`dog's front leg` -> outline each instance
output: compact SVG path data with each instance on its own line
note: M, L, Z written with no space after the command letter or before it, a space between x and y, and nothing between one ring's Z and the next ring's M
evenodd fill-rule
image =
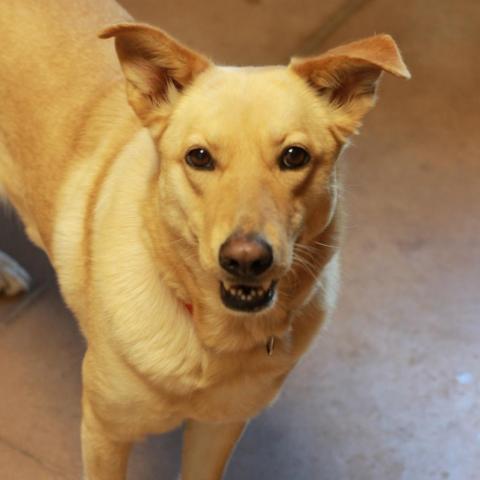
M215 423L210 424L189 420L186 424L184 435L183 451L182 456L182 473L181 480L220 480L222 476L233 449L241 435L246 425L246 422L227 423Z
M132 444L129 442L124 442L115 440L106 433L105 429L88 406L84 404L84 409L82 421L82 430L81 434L84 475L84 480L124 480L126 477L128 458Z

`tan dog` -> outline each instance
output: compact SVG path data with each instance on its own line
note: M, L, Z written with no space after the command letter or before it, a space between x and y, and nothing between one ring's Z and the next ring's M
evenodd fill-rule
M219 67L151 26L129 23L130 17L112 0L3 0L0 21L2 44L0 59L0 188L22 217L30 239L47 252L55 268L65 300L75 314L89 345L83 364L83 408L82 439L85 475L88 480L123 480L131 443L146 434L164 432L186 422L182 470L183 480L219 480L232 450L248 420L272 402L287 376L333 308L337 283L338 211L336 159L374 101L375 88L382 70L407 79L409 74L392 38L383 34L337 48L315 58L293 60L288 67L246 68ZM5 289L10 293L27 286L28 279L9 257L0 257ZM96 38L99 29L113 23L102 31L101 38L114 37L118 61L111 42Z

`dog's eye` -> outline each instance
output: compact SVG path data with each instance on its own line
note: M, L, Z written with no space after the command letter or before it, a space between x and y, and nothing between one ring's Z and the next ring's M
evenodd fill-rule
M307 164L310 160L310 156L308 152L304 149L300 147L296 146L290 146L285 148L281 155L279 160L279 164L281 169L297 169L302 167Z
M206 149L202 148L196 148L191 150L187 153L185 158L188 165L194 168L198 169L213 170L214 168L214 162L212 157L210 153Z

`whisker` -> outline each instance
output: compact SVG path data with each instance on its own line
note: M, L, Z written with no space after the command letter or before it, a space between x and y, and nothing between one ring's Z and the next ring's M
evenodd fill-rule
M338 248L337 246L333 245L331 245L324 243L316 241L313 242L313 243L320 246L324 247L331 248L335 249Z
M314 281L316 286L318 286L325 294L326 292L324 285L321 282L319 278L319 274L316 272L312 272L310 268L310 267L303 263L300 263L299 259L295 259L297 260L296 264L302 267L307 273L311 275Z
M318 274L316 270L316 266L304 258L298 255L294 255L293 262L296 265L304 269L307 273L311 275L314 280L316 280L318 276Z
M302 246L300 245L296 245L293 250L297 249L297 253L299 254L303 254L308 255L308 256L312 261L316 260L319 253L320 253L320 248Z
M295 254L294 251L293 263L304 269L307 273L311 275L316 285L324 292L326 292L325 288L320 280L320 272L319 267L306 259L299 254Z

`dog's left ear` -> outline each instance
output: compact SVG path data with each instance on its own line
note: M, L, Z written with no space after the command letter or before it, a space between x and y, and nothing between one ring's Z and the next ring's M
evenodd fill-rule
M402 78L410 78L410 74L402 58L398 48L391 36L384 34L374 36L335 48L317 57L301 59L294 58L288 67L299 75L335 108L338 114L339 126L345 130L347 134L355 132L360 125L362 117L374 106L376 89L381 73L385 71Z
M115 45L118 57L127 82L127 94L129 102L144 124L148 126L154 119L151 115L155 108L171 100L173 95L189 86L197 76L208 68L211 64L208 59L184 46L162 31L154 27L144 24L126 23L109 26L99 33L100 38L108 38L115 37Z

